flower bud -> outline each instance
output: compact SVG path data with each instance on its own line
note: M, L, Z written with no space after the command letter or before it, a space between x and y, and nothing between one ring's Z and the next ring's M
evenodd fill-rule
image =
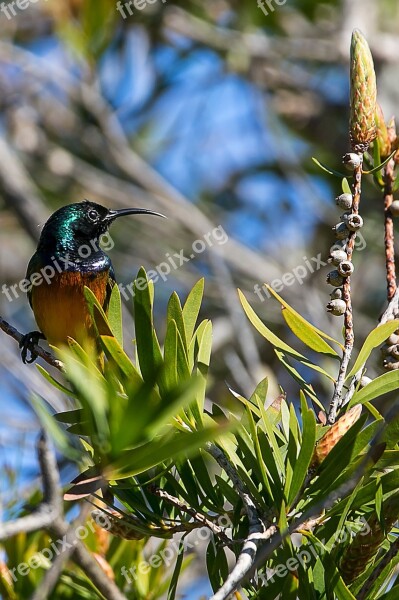
M364 152L377 135L375 118L376 114L376 78L372 56L366 40L360 31L355 29L352 35L350 57L350 138L353 151Z
M354 406L337 421L332 426L317 443L313 456L312 464L319 465L326 457L332 449L359 418L362 411L362 406L358 404Z
M347 193L343 193L335 199L337 205L341 208L345 210L348 210L352 208L353 200L353 198L351 194Z
M391 151L391 142L389 138L389 134L387 126L386 127L384 116L380 105L376 102L376 110L375 119L376 125L377 139L379 143L380 153L380 157L382 161L386 159L389 155Z
M328 303L326 307L327 311L335 316L341 316L345 313L346 309L346 304L344 300L340 299L333 299Z
M342 261L337 267L337 269L338 273L344 277L348 277L349 276L354 272L354 268L353 263L347 260L346 261Z
M344 282L344 278L339 273L337 270L332 270L327 276L326 282L333 286L338 287L342 286Z

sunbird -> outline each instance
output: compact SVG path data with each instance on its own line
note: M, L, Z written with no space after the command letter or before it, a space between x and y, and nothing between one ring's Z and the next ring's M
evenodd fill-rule
M115 274L110 258L100 247L99 239L116 219L122 216L138 214L146 214L165 217L161 214L144 208L131 208L112 210L91 201L86 200L62 207L53 213L43 227L36 252L29 261L26 277L30 282L28 293L29 302L40 330L27 333L20 342L21 356L24 363L32 363L37 357L32 349L39 339L46 339L49 344L58 346L67 344L69 336L81 344L88 340L95 340L94 326L84 297L84 286L90 287L106 314L112 288L115 284ZM31 356L28 360L28 350Z

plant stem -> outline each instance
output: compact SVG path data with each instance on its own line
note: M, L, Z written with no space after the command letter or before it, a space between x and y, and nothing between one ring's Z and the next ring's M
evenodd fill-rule
M332 400L331 401L328 417L328 421L331 425L335 422L338 410L341 404L343 388L349 363L354 345L354 336L351 293L351 277L346 277L343 286L343 299L346 304L346 308L344 316L344 349L342 358ZM352 213L359 214L359 206L361 194L362 164L363 155L359 154L360 159L360 164L354 168L353 196ZM356 237L356 232L351 231L345 248L348 262L352 260Z
M392 158L387 164L384 170L384 221L385 233L384 237L386 268L387 290L387 299L389 303L394 295L397 287L396 280L394 242L394 233L393 220L390 208L393 200L393 184L395 179L394 168L395 164Z

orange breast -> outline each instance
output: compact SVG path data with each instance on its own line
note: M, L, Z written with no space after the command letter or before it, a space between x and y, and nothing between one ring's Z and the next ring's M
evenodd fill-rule
M109 270L95 274L91 273L65 272L56 275L49 284L45 282L38 286L32 288L32 306L37 325L46 337L49 343L56 346L67 343L67 336L71 337L83 345L86 339L93 339L94 335L92 322L84 296L84 286L88 287L93 291L102 307L106 299Z

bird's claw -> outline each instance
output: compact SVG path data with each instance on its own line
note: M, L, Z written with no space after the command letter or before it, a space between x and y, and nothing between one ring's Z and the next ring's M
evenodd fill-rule
M24 335L21 340L19 344L21 351L21 359L24 364L30 364L34 362L38 356L34 348L38 343L40 339L46 339L44 335L39 331L33 331ZM30 359L27 358L28 352L30 353Z

